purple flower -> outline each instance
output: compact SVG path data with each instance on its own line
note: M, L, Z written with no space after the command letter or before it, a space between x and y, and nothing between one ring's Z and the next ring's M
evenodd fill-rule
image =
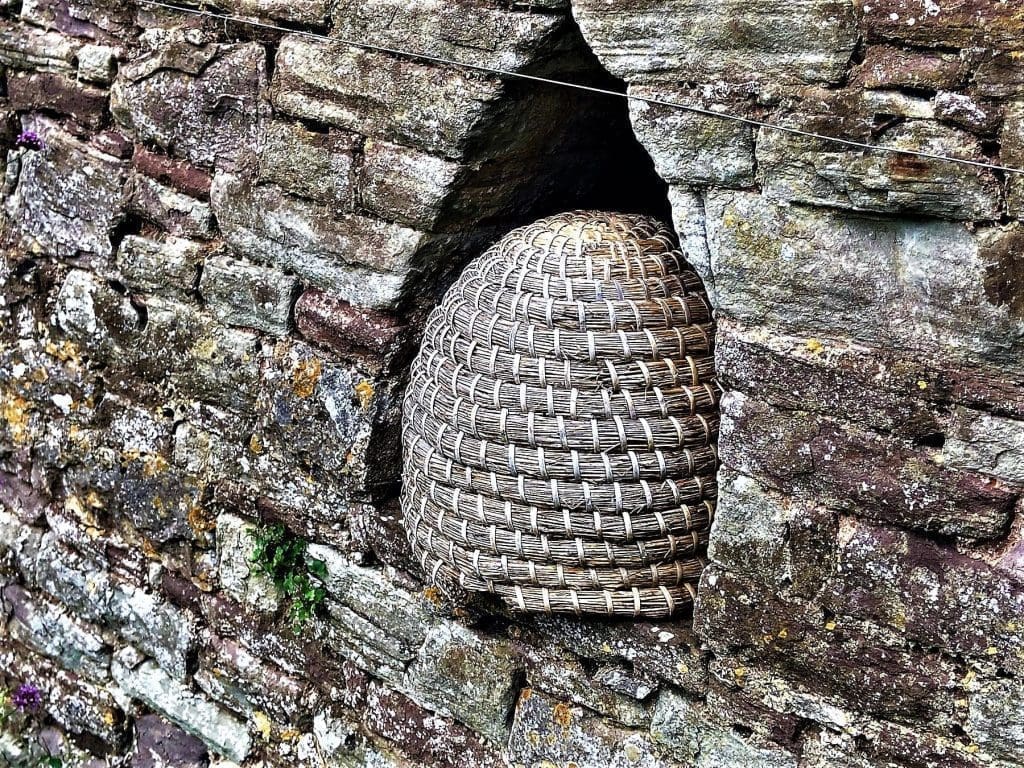
M20 133L15 142L17 147L24 147L33 150L41 150L43 146L42 138L35 131L29 130L25 130Z
M31 683L24 683L17 688L12 697L12 703L18 710L25 711L27 710L32 711L39 709L42 704L42 693L40 689Z

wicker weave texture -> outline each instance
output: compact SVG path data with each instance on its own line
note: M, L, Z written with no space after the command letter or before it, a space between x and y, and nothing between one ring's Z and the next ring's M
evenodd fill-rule
M495 593L517 610L653 617L668 616L693 601L715 509L719 388L715 380L712 313L703 287L665 226L644 216L578 211L550 217L510 233L469 266L430 316L404 404L403 513L410 541L423 569L434 581L455 580L466 589Z

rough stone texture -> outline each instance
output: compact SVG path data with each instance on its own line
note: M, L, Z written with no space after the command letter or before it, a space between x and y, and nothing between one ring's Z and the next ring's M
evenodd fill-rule
M801 0L797 3L675 0L437 0L222 0L215 9L291 29L284 33L116 0L0 0L0 151L6 163L0 231L0 677L41 686L52 740L69 745L64 764L94 767L81 748L112 764L161 767L372 768L553 767L1009 768L1024 761L1019 716L1024 646L1024 356L1024 186L1014 175L809 140L637 100L652 97L873 144L1024 165L1022 18L1015 3L972 0ZM716 363L724 389L718 509L694 615L641 623L515 616L492 603L430 588L409 553L399 509L399 412L407 365L429 309L464 262L513 227L550 212L581 207L638 210L671 219L717 310ZM326 566L324 600L304 627L291 627L288 602L252 571L249 527L280 521ZM629 92L631 101L350 47L344 37ZM42 150L13 146L23 129L41 134Z
M280 601L272 581L268 575L256 572L251 561L254 544L255 526L234 515L224 514L217 517L216 526L218 565L218 576L225 593L257 612L270 612L276 609Z
M4 203L5 240L8 244L31 253L44 254L66 258L88 253L106 259L112 252L111 235L122 217L120 210L123 179L122 163L116 159L86 146L55 127L48 126L40 132L45 143L42 151L25 150L8 154L8 178L15 177L17 186Z
M402 295L410 261L424 240L424 234L411 229L353 214L334 215L329 207L286 196L280 188L272 185L250 186L235 176L217 175L211 194L213 210L222 228L226 229L228 241L235 251L295 272L314 285L334 292L347 301L364 306L385 307L396 303Z
M289 329L292 303L299 286L297 279L275 270L250 264L221 256L213 256L205 261L198 288L204 300L214 316L224 323L252 328L277 336L285 335Z
M136 720L137 737L136 750L131 762L132 768L205 768L209 763L207 751L202 741L188 734L156 715L145 715Z
M142 701L187 732L199 738L211 749L236 762L242 762L250 751L252 742L245 725L218 707L194 694L166 675L150 660L133 667L128 657L115 661L113 668L114 678L126 694Z
M257 44L192 46L185 40L158 41L152 51L121 68L111 91L111 109L114 116L125 129L133 132L138 140L152 143L201 167L232 167L256 140L258 119L264 109L260 100L265 81L265 52Z
M768 196L795 202L868 211L917 213L959 220L989 220L998 218L1000 210L999 185L993 174L964 166L901 155L871 154L860 157L849 157L849 153L828 143L761 129L757 145L758 176ZM886 133L880 144L888 147L917 149L922 151L974 160L984 160L978 141L965 132L926 122L906 124Z
M509 743L508 756L510 764L515 767L545 765L607 766L611 768L671 768L680 764L659 757L650 738L645 734L620 730L590 715L580 708L527 688L521 692Z
M449 711L455 718L500 744L508 739L508 724L516 694L520 664L506 644L485 641L457 625L435 627L428 632L420 655L409 669L407 683L413 691L413 698L431 708Z
M710 82L720 79L768 84L774 82L836 82L842 77L858 36L852 4L835 0L800 0L782 7L770 0L701 2L693 0L644 0L638 3L607 3L602 0L583 0L572 5L585 38L611 73L629 79L639 76L656 79Z

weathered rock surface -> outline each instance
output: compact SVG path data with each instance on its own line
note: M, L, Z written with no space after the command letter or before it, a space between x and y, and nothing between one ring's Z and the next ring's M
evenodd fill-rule
M755 84L835 82L843 77L858 36L852 4L835 0L800 0L783 8L769 0L696 2L689 0L644 0L638 3L608 3L601 0L584 0L573 3L573 12L586 39L607 69L617 76L629 80L640 77L680 81L706 82L720 80Z
M124 172L120 161L83 144L55 127L42 131L44 147L41 151L25 150L9 154L8 175L17 178L17 185L4 204L6 243L25 251L67 258L86 255L108 258L112 250L111 237L122 217L120 209L123 193Z

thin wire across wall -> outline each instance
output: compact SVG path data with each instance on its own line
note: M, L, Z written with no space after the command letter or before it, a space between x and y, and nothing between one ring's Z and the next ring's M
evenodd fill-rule
M1007 173L1024 175L1024 169L931 152L878 145L804 130L717 110L651 97L634 95L613 90L498 68L458 61L432 54L405 50L362 41L355 41L335 36L329 36L303 30L298 30L239 16L177 5L156 0L137 0L142 4L200 17L239 24L309 38L328 43L346 45L364 50L395 55L461 69L563 87L675 109L704 116L873 152L918 157Z

